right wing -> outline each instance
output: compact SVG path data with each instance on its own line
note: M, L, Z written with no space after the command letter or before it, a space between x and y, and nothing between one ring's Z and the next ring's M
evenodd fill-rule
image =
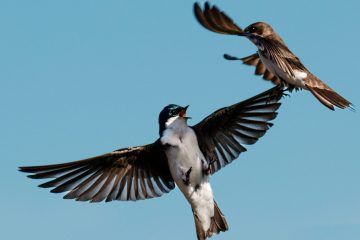
M207 1L203 10L201 8L198 3L194 3L194 13L196 18L201 25L205 28L211 31L218 33L232 35L244 36L243 30L234 23L233 20L215 6L211 6ZM255 75L262 75L263 79L272 81L276 85L280 85L281 83L280 79L272 74L265 66L261 61L258 54L256 53L244 58L236 58L226 54L225 53L224 57L229 60L241 60L244 64L256 66Z
M214 32L223 34L243 36L244 35L243 30L234 23L233 20L215 6L212 6L207 2L206 1L204 9L202 10L198 3L194 3L194 13L196 18L201 25L205 28L209 30Z
M172 190L175 186L174 181L169 170L166 156L161 147L160 141L158 140L154 143L142 146L121 149L102 155L82 160L67 163L41 166L20 167L19 170L23 172L32 173L28 177L36 179L51 178L56 178L40 185L38 187L53 188L50 192L57 193L69 191L64 197L66 199L75 199L79 201L89 201L94 202L118 200L136 200L157 197Z

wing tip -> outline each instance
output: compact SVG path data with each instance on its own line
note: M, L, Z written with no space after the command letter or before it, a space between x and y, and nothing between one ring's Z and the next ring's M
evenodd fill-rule
M242 60L237 57L233 56L229 54L225 54L227 53L223 54L223 58L230 61L233 61Z
M19 166L18 169L19 172L29 173L33 173L34 172L33 168L35 167L23 166Z
M234 23L232 19L228 16L215 5L211 5L208 1L205 1L203 9L198 2L194 3L193 9L195 17L202 26L210 31L222 34L244 36L243 30Z
M356 113L356 106L353 104L351 102L347 108L351 111L355 113Z
M31 167L19 166L17 170L20 172L29 173L34 173L34 171L30 169ZM36 174L30 174L25 177L27 177L31 179L38 179Z
M193 9L195 14L195 16L200 9L201 12L201 8L199 3L197 2L195 2L193 6Z

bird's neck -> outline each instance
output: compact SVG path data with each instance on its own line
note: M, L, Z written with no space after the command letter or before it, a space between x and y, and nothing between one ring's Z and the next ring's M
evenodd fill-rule
M174 121L168 124L166 124L166 130L164 131L168 130L174 133L174 134L181 135L186 131L188 127L186 119L180 118L179 118Z

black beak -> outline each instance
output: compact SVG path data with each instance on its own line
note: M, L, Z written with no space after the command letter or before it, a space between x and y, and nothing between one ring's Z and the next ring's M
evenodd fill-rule
M187 108L190 106L188 105L184 107L183 107L179 115L181 117L187 119L191 119L191 117L187 117L186 114Z

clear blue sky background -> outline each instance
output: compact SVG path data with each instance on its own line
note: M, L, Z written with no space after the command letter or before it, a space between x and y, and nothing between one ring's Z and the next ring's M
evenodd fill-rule
M190 104L189 113L193 118L190 123L194 124L218 108L243 100L271 87L271 84L253 76L253 69L236 62L228 62L221 58L224 52L246 57L255 52L255 48L247 39L215 34L203 29L194 19L192 11L193 1L150 1L142 0L120 1L11 1L1 0L0 5L0 130L1 162L0 239L62 239L195 239L195 229L190 207L178 189L160 198L136 202L117 202L94 204L63 200L61 195L35 187L42 182L26 178L16 167L23 165L39 165L77 160L111 151L118 148L149 143L158 137L158 113L167 103ZM213 239L280 240L360 240L360 161L359 146L360 122L359 113L340 110L331 113L307 92L302 91L283 100L283 105L273 127L265 137L233 163L212 177L212 184L217 202L227 218L231 229ZM360 106L359 55L359 1L316 1L312 0L292 1L232 1L214 1L242 27L256 21L265 21L271 24L311 71L355 104Z

